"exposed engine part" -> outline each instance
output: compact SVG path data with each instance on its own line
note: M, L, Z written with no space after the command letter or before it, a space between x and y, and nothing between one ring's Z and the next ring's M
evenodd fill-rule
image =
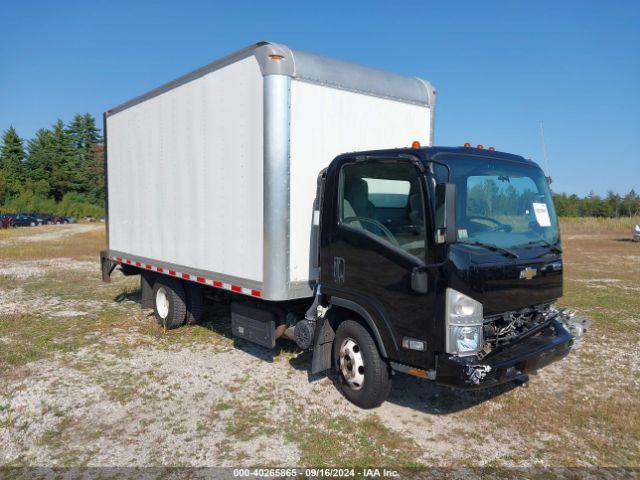
M583 337L586 332L590 327L592 323L591 319L586 317L577 315L576 310L567 308L558 309L559 319L564 326L574 338L574 347L580 344Z
M485 356L491 351L498 347L532 331L532 330L545 324L558 312L549 304L539 305L488 317L484 321L483 331L485 340L485 346L481 353L481 357Z
M315 329L315 322L311 321L305 319L300 321L295 325L294 330L294 338L296 343L300 349L305 350L311 347L313 340Z
M469 378L475 385L479 385L480 381L485 378L488 373L492 370L490 365L468 365L465 372Z

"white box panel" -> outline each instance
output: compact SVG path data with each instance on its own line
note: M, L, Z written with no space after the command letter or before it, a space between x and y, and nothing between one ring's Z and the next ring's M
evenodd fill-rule
M415 139L428 146L430 135L430 111L428 107L401 102L293 80L291 86L291 103L290 218L290 279L293 283L310 279L310 250L313 202L315 197L317 176L338 154L354 151L402 147L409 147Z
M118 112L107 117L108 153L109 249L165 262L262 282L263 202L263 78L255 57L250 56Z

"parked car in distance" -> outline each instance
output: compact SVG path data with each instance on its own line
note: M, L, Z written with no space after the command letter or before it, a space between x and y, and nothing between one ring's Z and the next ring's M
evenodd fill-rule
M37 226L43 224L43 219L29 214L21 213L13 215L15 226Z
M636 242L640 242L640 224L636 224L634 228L634 234L633 241Z
M10 214L0 214L0 228L10 228L15 227L15 222L13 216Z
M32 214L34 215L43 218L45 224L59 224L68 223L68 222L63 216L55 214Z

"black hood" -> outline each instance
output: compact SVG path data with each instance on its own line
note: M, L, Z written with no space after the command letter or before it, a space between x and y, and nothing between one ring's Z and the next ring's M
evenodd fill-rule
M459 244L449 246L450 274L450 287L459 291L482 303L484 316L553 301L562 296L562 261L560 256L543 248L518 251L519 259L508 258L499 253Z

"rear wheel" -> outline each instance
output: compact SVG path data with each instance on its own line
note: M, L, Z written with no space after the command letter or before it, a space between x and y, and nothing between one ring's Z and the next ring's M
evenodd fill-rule
M185 291L181 283L172 278L158 278L154 285L153 294L154 292L154 310L155 316L159 324L168 329L173 329L179 327L185 322L186 314L186 298Z
M373 338L364 326L354 320L346 320L340 324L337 330L333 345L334 364L339 376L340 385L343 393L351 402L360 407L365 409L377 407L388 397L391 387L391 380L388 366L379 353Z

